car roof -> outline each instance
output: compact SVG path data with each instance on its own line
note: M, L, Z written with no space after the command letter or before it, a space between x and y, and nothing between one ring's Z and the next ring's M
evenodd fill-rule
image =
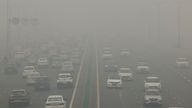
M24 89L19 89L15 90L12 90L12 92L21 91L27 91Z
M183 107L167 107L170 108L185 108Z
M149 76L145 79L159 79L159 77L151 76Z
M46 57L42 58L44 57L38 59L41 60L47 60L47 58Z
M59 98L57 97L61 98L59 97L63 98L63 96L61 95L51 95L47 97L50 98Z
M120 70L130 70L130 68L126 67L121 67Z
M121 76L117 73L112 73L107 76Z
M61 73L57 76L64 75L71 75L71 73Z
M24 68L34 68L34 66L24 66Z
M42 75L44 76L40 76L39 78L48 78L48 76Z
M179 58L176 59L178 60L187 60L187 58L181 57Z
M157 89L147 89L146 92L161 92Z

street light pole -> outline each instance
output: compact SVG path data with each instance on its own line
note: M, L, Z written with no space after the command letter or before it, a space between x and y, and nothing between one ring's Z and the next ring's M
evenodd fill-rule
M178 5L177 10L177 17L178 29L178 33L177 46L179 48L181 48L181 2L180 4L179 0L178 1L177 7Z
M10 49L9 43L10 45L9 41L10 37L10 14L9 16L10 12L9 8L10 10L9 5L9 0L5 0L7 1L6 4L6 18L7 22L6 33L6 56L5 56L7 59L7 61L10 57L10 50L9 47Z

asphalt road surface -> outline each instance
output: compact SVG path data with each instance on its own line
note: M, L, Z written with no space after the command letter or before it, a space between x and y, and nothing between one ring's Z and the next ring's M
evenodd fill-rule
M31 105L26 108L44 108L45 99L49 95L60 94L65 96L68 100L68 108L149 108L143 105L144 79L148 76L157 76L161 78L162 84L162 91L163 103L160 108L166 108L170 106L182 106L186 108L192 108L192 102L191 104L192 96L192 65L187 69L180 69L176 68L176 57L182 56L192 58L191 53L180 53L179 54L180 50L173 48L163 48L157 47L150 45L130 46L129 44L112 41L113 44L106 44L101 41L95 43L90 41L89 45L82 58L80 66L75 67L74 79L75 79L73 88L67 88L59 91L56 87L56 82L58 71L55 69L50 69L52 68L37 70L42 74L50 76L51 80L51 91L35 91L32 86L27 86L24 79L23 80L21 74L23 70L21 67L18 75L4 75L3 71L1 71L0 76L0 108L8 108L8 97L11 90L16 89L24 88L30 91L32 98ZM102 48L107 46L112 47L114 60L116 61L119 66L129 66L134 73L134 81L129 81L123 82L123 87L120 89L110 89L106 87L106 79L108 75L103 69ZM140 74L136 73L136 66L138 61L144 61L148 63L150 68L150 74ZM130 49L130 56L123 58L119 57L119 52L121 48L126 48Z

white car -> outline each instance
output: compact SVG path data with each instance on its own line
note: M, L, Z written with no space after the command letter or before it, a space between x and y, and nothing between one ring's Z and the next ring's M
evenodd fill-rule
M16 52L15 55L15 59L18 60L23 60L26 56L25 57L25 52L19 51L21 52Z
M187 58L177 58L176 63L178 68L179 67L184 68L185 67L189 67L189 60L188 62Z
M48 98L46 100L45 104L45 108L67 108L67 107L66 103L67 105L66 99L65 101L62 95L50 95L52 96L48 96Z
M183 107L167 107L170 108L185 108Z
M161 82L159 78L160 77L156 77L150 76L151 77L147 77L144 82L144 87L146 92L147 89L158 89L160 92L161 88Z
M61 73L73 73L75 71L74 67L72 63L65 63L67 62L63 63L63 64L61 68Z
M144 104L147 105L154 104L161 105L162 103L162 97L159 91L160 90L152 89L148 89L144 94Z
M108 52L106 51L111 52L112 49L109 47L104 47L103 50L104 52Z
M25 78L26 77L30 74L36 72L36 70L34 66L26 66L25 65L24 70L22 74L22 77Z
M122 80L133 80L133 74L130 68L120 68L119 73L120 77L121 75Z
M57 88L68 87L72 87L73 83L73 75L72 77L71 73L61 73L58 75L57 84Z
M26 81L27 85L30 85L35 84L36 80L36 79L40 77L40 73L38 72L34 72L30 74L26 77Z
M103 55L103 59L107 59L105 60L109 59L113 59L111 58L113 57L111 53L104 53Z
M145 63L139 63L137 66L137 72L142 73L149 73L149 66Z
M45 67L49 66L49 62L47 58L39 58L37 63L38 67Z
M108 76L107 83L107 87L112 88L110 87L121 88L122 86L122 80L120 75L118 74L111 74Z
M120 53L120 56L129 56L130 54L128 49L122 49Z
M81 60L81 55L79 54L73 54L75 55L71 55L71 60L74 65L76 64L80 64Z
M64 61L68 60L70 57L66 54L60 54L61 60Z
M31 56L29 57L28 58L28 63L31 64L36 65L37 60L35 56Z

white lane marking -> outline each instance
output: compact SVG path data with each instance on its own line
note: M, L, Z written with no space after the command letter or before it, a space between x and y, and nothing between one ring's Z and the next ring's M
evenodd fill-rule
M97 82L97 108L100 108L100 89L99 85L100 87L99 82L99 71L98 58L98 54L97 45L95 45L96 53L96 78L97 76L96 80L97 78L96 84Z
M88 51L84 52L81 62L81 63L78 73L77 78L74 89L72 95L71 102L70 100L69 108L72 108L73 106L73 104L76 94L79 82L80 76L84 62L85 55L87 52Z
M121 104L121 108L125 108L125 106L123 105L125 105L123 100L123 96L122 91L119 91L119 95Z

